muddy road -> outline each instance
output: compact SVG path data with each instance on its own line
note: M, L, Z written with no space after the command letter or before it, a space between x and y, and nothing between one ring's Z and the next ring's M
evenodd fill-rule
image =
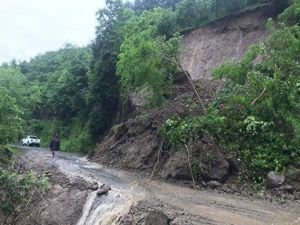
M66 153L60 153L57 162L57 168L51 168L51 155L49 151L41 148L22 148L23 152L20 157L27 168L38 171L43 170L51 173L56 171L60 171L70 180L75 180L79 177L84 180L90 183L97 183L99 187L103 184L109 185L112 189L106 196L97 197L97 191L87 191L86 203L81 206L82 208L77 225L102 225L125 224L144 224L145 215L150 211L155 210L161 211L169 217L171 225L205 225L203 224L213 225L300 225L300 205L299 201L282 205L261 200L247 198L223 193L219 193L212 191L198 191L158 181L150 181L128 172L110 169L94 163L89 162L86 158ZM124 222L124 218L127 218L127 223Z

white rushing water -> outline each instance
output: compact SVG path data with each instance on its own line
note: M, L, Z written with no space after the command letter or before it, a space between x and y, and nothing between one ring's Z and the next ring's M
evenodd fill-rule
M117 225L123 215L127 214L129 212L130 208L134 203L132 199L128 198L118 191L113 190L106 196L97 197L97 191L91 193L88 197L85 205L83 210L83 214L79 221L78 221L77 225Z
M106 195L98 196L96 191L91 192L88 196L83 209L82 215L76 225L116 225L120 223L121 218L129 212L131 207L137 203L140 200L144 198L144 191L139 187L135 181L123 174L120 174L113 170L104 169L103 167L90 162L83 158L74 160L70 157L67 161L65 156L64 160L58 160L58 164L64 174L65 173L70 179L74 179L78 175L87 181L98 183L99 188L104 183L110 186L112 190L109 191Z

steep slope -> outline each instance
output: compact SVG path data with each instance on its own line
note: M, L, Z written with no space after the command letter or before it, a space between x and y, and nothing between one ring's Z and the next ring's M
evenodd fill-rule
M122 168L142 171L146 174L151 175L155 174L165 179L186 180L191 180L190 168L187 160L186 149L174 149L164 141L160 134L160 128L166 120L174 116L183 117L202 114L197 99L188 82L183 79L174 84L171 96L163 107L159 109L151 109L121 124L114 126L111 131L90 155L90 159L105 165ZM268 35L266 24L270 14L268 6L238 15L228 17L192 31L186 33L183 42L186 50L181 57L181 61L184 67L196 82L202 99L207 106L214 98L216 93L223 85L222 81L211 80L211 70L226 60L240 60L251 44L263 41ZM238 186L239 191L244 188L242 183L238 184L235 178L237 174L239 165L238 159L231 154L219 148L217 144L207 136L191 144L190 158L195 159L192 166L196 170L194 173L197 183L204 186L211 181L225 183L230 186L230 191L236 191ZM221 184L211 182L212 186Z
M231 16L189 32L184 35L183 43L185 50L183 55L181 55L181 62L184 67L190 74L194 80L199 80L200 89L203 100L207 103L213 100L215 93L222 83L206 79L211 77L210 73L212 68L218 66L227 59L232 60L238 60L242 57L249 45L264 40L268 34L265 24L269 15L267 6L253 11L247 12L241 15ZM109 134L95 150L91 157L95 161L120 167L135 169L140 169L153 168L156 158L156 153L161 141L158 137L158 128L169 118L175 115L184 116L189 115L192 113L197 114L201 113L191 109L191 103L197 101L187 81L181 81L173 86L173 95L168 101L162 109L153 109L124 123L114 127Z
M267 20L271 15L272 10L270 6L253 10L240 15L230 16L202 27L195 30L189 31L184 34L183 45L183 51L181 55L181 63L184 69L189 72L193 80L198 80L202 78L209 79L211 78L211 70L220 65L226 60L237 61L241 59L250 45L263 41L267 37L269 33L266 27Z

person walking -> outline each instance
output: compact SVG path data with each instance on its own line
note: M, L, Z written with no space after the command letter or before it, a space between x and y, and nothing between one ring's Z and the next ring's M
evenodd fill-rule
M53 138L50 144L50 149L52 153L52 167L55 167L56 166L55 162L57 157L57 152L60 151L60 141L59 136L57 133Z

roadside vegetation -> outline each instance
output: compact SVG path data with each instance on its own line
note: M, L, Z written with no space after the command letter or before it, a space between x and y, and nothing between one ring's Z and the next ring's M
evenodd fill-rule
M0 214L4 215L5 219L4 221L9 221L14 223L20 213L27 208L30 202L32 201L33 197L36 198L50 188L50 184L47 177L42 176L38 176L31 172L23 174L14 173L10 170L5 170L0 168L0 185L1 189L0 194L1 203L0 210Z
M11 164L13 164L13 155L17 155L19 152L19 150L15 148L10 146L0 145L0 203L0 217L4 218L4 222L13 224L17 220L20 213L27 208L31 201L38 196L42 196L50 187L51 185L47 177L43 175L38 175L32 172L19 171L17 172L12 169Z

